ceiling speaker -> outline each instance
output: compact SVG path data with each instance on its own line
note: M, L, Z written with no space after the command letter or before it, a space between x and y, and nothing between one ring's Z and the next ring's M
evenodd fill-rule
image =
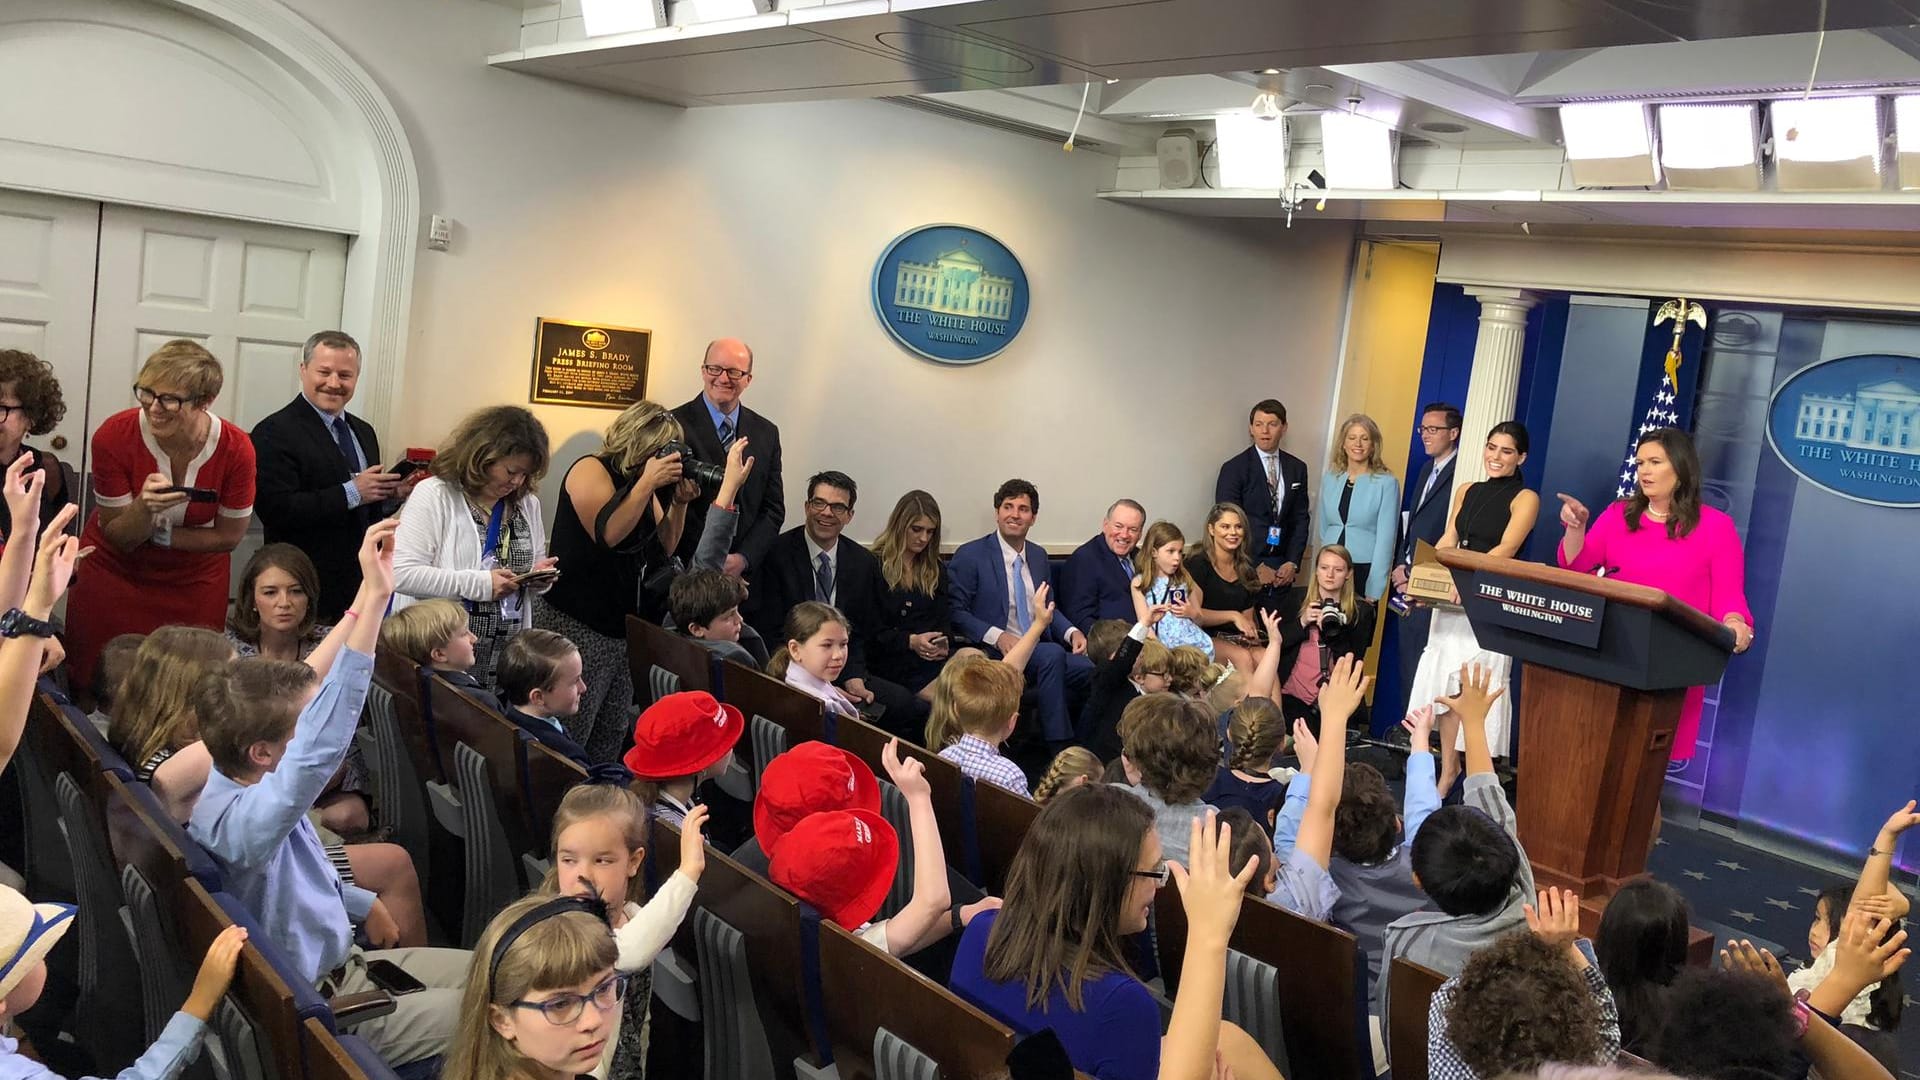
M1195 136L1191 129L1169 129L1157 142L1156 147L1161 189L1183 189L1192 187L1197 183L1199 166Z

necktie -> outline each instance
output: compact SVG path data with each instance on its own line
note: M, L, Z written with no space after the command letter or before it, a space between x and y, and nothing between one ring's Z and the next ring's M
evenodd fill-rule
M350 473L359 472L359 460L354 440L344 415L334 418L332 425L336 442Z
M733 422L729 419L723 419L718 427L717 432L721 446L723 450L729 449L735 438L736 430Z
M1024 566L1024 553L1015 553L1010 572L1012 582L1014 601L1014 615L1018 631L1023 634L1030 627L1032 619L1026 578L1023 572Z
M834 576L829 555L823 552L817 557L815 575L816 599L824 603L832 603Z
M1266 478L1270 491L1277 491L1278 485L1277 458L1265 455L1261 455L1265 466Z
M1428 477L1423 489L1419 502L1422 505L1433 491L1439 470L1434 468L1429 471Z

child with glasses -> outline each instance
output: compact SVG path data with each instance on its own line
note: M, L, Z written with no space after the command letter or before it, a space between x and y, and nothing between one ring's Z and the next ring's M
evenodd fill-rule
M469 1080L547 1080L591 1074L599 1064L619 1018L627 979L616 971L618 948L599 902L580 898L534 895L510 904L491 921L473 953L460 1010L460 1024L444 1075Z

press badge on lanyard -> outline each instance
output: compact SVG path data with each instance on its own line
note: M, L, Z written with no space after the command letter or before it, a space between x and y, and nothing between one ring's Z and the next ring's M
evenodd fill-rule
M1269 549L1278 549L1281 542L1282 530L1280 526L1274 525L1268 527L1266 542Z
M512 527L505 522L505 499L497 501L490 516L483 551L483 568L490 572L503 565L511 542ZM503 621L516 621L520 618L521 592L517 590L499 599L500 615Z

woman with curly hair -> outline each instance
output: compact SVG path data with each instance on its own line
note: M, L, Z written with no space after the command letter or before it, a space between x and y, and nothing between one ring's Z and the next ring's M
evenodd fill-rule
M1613 999L1594 956L1591 943L1578 937L1578 899L1571 891L1549 889L1539 893L1539 904L1524 907L1530 930L1507 933L1473 955L1460 973L1435 992L1429 1010L1429 1075L1437 1080L1487 1080L1509 1074L1525 1074L1547 1063L1602 1064L1614 1062L1620 1051L1619 1022Z
M10 465L23 454L33 455L33 465L46 473L41 495L41 523L48 522L64 506L74 500L65 483L61 463L50 452L25 446L25 437L49 434L66 415L62 390L50 364L25 351L0 348L0 468ZM0 502L0 551L13 531L10 516L4 504Z

